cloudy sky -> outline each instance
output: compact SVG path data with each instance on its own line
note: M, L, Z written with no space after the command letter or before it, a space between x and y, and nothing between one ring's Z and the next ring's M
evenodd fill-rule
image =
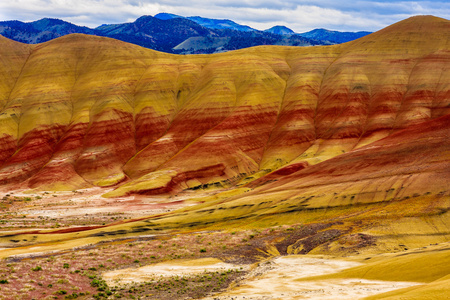
M316 28L325 28L333 30L350 31L358 31L362 30L375 31L396 22L414 15L433 15L444 18L450 19L450 1L446 0L429 1L349 0L190 0L186 1L174 0L0 0L0 20L34 21L46 17L59 18L80 25L84 25L92 28L104 24L131 22L143 15L154 15L161 12L167 12L185 16L201 16L209 18L230 19L239 23L263 30L276 25L285 25L297 32L304 32Z

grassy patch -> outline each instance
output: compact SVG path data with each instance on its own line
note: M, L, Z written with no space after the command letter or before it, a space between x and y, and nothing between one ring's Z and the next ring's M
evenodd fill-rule
M132 299L136 298L155 299L172 299L201 298L211 294L219 292L228 287L230 283L237 280L246 273L236 270L228 270L226 271L207 272L193 276L179 276L155 278L154 280L149 281L134 285L126 285L111 288L111 292L115 298Z

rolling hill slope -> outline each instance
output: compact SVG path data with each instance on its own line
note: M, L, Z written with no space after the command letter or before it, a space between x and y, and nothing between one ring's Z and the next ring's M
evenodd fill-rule
M420 281L422 285L383 294L378 297L408 297L421 299L429 295L448 295L448 266L441 259L446 257L450 238L450 68L449 21L427 16L411 18L350 43L325 47L259 47L215 55L181 56L160 53L112 39L73 34L34 47L0 38L0 108L0 182L3 195L1 207L20 208L16 211L5 210L7 228L0 233L0 257L25 274L30 273L31 262L40 263L47 272L54 254L62 262L68 257L84 262L82 268L104 272L104 265L116 269L155 262L146 259L144 245L153 247L160 259L191 258L200 254L233 262L240 261L255 262L286 254L314 254L352 257L366 264L326 277L343 278ZM105 191L104 198L87 197L80 205L98 203L94 209L123 201L125 211L141 198L163 204L182 204L180 209L118 219L107 213L103 223L94 223L84 207L77 206L76 190L87 187ZM34 208L35 200L15 198L21 192L72 190L65 198L40 192L46 202ZM66 228L42 226L56 210L51 208L61 200L60 217L70 219ZM8 275L6 288L11 289L18 278ZM60 263L57 269L77 277ZM108 250L116 256L108 260L103 256ZM128 252L130 262L115 263L125 257ZM41 209L47 219L39 219Z
M347 44L319 47L264 46L211 55L181 56L158 52L112 39L80 34L69 35L38 45L21 44L0 36L0 202L1 218L0 246L2 294L9 298L49 297L101 297L132 295L162 299L185 298L173 289L163 294L159 273L153 285L135 283L119 288L103 283L102 276L109 270L134 270L164 262L198 258L257 266L254 275L271 268L271 257L290 254L317 254L359 261L361 265L332 274L301 278L289 273L284 282L324 280L353 280L360 291L362 279L415 281L414 286L374 296L370 299L441 298L448 295L450 222L450 21L430 16L420 16L405 20ZM212 281L199 279L208 286L189 284L205 296ZM231 277L222 288L230 285L241 277Z
M428 16L407 19L361 39L341 45L307 48L283 47L258 47L221 54L194 56L179 56L161 53L111 39L82 35L72 35L34 46L21 44L1 37L0 123L2 135L0 139L0 185L5 192L20 189L51 190L72 190L89 187L115 187L103 197L118 197L128 195L157 195L163 199L178 194L191 197L198 205L171 213L74 233L50 232L16 233L0 237L0 245L8 247L50 242L75 240L70 245L153 232L274 226L282 224L319 223L327 228L315 238L323 245L313 250L319 253L345 253L348 235L362 234L377 242L366 251L395 251L403 247L417 247L449 240L449 190L450 78L450 21ZM294 241L279 252L300 253L312 251L305 241Z
M289 163L304 167L318 163L381 139L412 125L449 114L449 40L441 37L449 34L449 21L432 17L415 17L348 44L314 48L262 47L208 56L175 56L156 52L110 39L83 35L71 35L35 46L27 46L1 38L3 86L1 90L2 128L0 183L9 188L73 189L91 186L108 186L127 182L126 193L176 193L184 189L210 184L230 186L249 176L256 178ZM153 183L142 189L147 177ZM140 187L132 187L135 181Z

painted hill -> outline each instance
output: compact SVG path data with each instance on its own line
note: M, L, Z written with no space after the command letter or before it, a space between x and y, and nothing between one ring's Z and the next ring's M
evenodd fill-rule
M110 287L99 282L105 272L183 258L219 258L230 263L253 263L288 254L326 254L361 261L362 265L323 277L333 279L340 278L419 281L423 284L373 297L441 298L448 294L450 206L449 180L450 176L450 21L430 16L421 16L405 20L352 42L324 47L287 47L267 46L209 55L182 56L158 52L109 38L74 34L36 45L21 44L0 36L0 180L2 217L0 237L2 292L10 299L32 291L36 298L45 293L62 298L59 286L51 287L57 274L69 281L74 291L104 296ZM156 283L149 289L132 284L123 289L111 288L110 293L135 290L143 297L159 289ZM139 214L145 204L157 209ZM287 281L312 280L288 276ZM173 289L163 297L155 297L173 299ZM180 209L168 212L165 208L172 205ZM102 191L104 197L91 197L97 191ZM108 210L121 208L119 213Z
M20 44L1 37L2 64L0 70L2 81L0 100L2 111L0 122L1 130L0 183L4 188L75 189L93 186L120 186L108 196L132 194L173 194L184 190L213 186L220 187L239 186L289 164L289 171L279 170L283 174L311 166L383 139L411 126L444 116L449 113L448 82L448 40L441 37L449 34L449 21L433 17L416 17L401 22L351 43L329 47L300 48L286 47L262 47L208 56L176 56L160 53L110 39L83 35L70 35L36 46Z
M274 267L272 257L289 254L325 254L363 263L352 268L314 278L288 273L285 284L323 279L354 281L360 292L362 280L395 280L420 282L415 286L374 296L370 299L443 298L449 293L450 163L450 21L427 15L408 19L353 42L323 47L287 47L265 46L212 55L182 56L158 52L109 38L74 33L39 45L26 45L0 36L0 187L1 191L0 274L2 294L11 299L47 295L55 298L152 296L159 299L214 297L233 282L245 283L237 275L254 265L253 275ZM157 277L152 283L146 273L144 283L104 283L105 271L134 272L139 266L150 267L169 261L172 267L193 257L216 262L222 260L242 269L238 272L208 273L201 277ZM101 197L91 196L99 191L108 192ZM186 284L192 290L196 294L186 294ZM168 212L169 205L180 209Z

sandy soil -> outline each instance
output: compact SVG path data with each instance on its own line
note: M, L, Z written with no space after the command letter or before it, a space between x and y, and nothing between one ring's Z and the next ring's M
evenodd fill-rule
M204 300L246 299L328 299L359 299L372 295L419 284L410 282L396 282L355 279L342 279L301 281L297 279L338 272L344 269L358 266L362 263L348 261L296 255L275 258L261 263L252 270L247 277L236 286L221 294L206 298ZM102 274L103 278L111 285L123 284L148 281L163 276L177 276L192 275L208 271L212 271L244 268L248 269L250 267L223 263L219 259L206 258L194 260L179 260L136 268L131 268L109 272Z
M202 273L206 271L220 271L232 269L240 269L240 266L235 265L222 262L221 260L213 258L200 258L202 259L188 260L178 260L150 265L138 268L129 268L103 273L102 278L111 286L118 284L125 284L133 282L143 282L163 276L187 276Z
M340 260L336 260L303 256L287 256L285 257L279 257L267 262L263 263L250 274L248 278L235 287L220 295L208 298L208 300L215 299L219 300L232 299L236 300L241 299L344 299L359 299L372 295L415 285L419 283L379 281L358 279L342 279L311 281L297 281L296 279L319 275L334 273L344 269L354 267L361 263Z
M91 188L76 191L56 192L36 192L24 191L6 192L0 193L0 199L5 196L7 205L4 209L0 209L0 218L8 221L6 225L1 227L0 231L6 230L23 230L23 228L70 227L88 225L100 225L107 224L126 219L133 219L158 214L166 213L187 206L195 204L193 202L185 202L183 198L168 197L134 196L109 199L100 196L112 189L98 188Z

